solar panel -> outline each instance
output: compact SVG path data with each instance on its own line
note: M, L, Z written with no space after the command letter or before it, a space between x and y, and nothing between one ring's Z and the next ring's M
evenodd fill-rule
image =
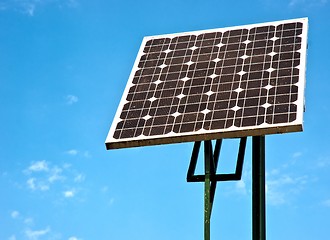
M296 19L192 32L145 37L142 43L115 117L106 140L107 149L215 139L220 138L231 138L247 136L302 131L304 104L305 72L308 18Z

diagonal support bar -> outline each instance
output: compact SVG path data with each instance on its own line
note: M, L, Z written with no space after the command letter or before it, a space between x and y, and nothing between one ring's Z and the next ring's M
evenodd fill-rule
M216 172L219 160L220 152L222 141L221 139L216 141L214 152L212 154L214 164L211 170L211 181L231 181L240 180L241 178L244 159L247 139L247 137L240 138L240 143L237 158L237 163L235 173L223 174L216 174ZM197 163L199 151L200 150L201 142L195 142L190 162L187 173L187 182L205 182L205 175L195 175L195 171Z
M222 143L222 139L218 139L220 140L216 140L215 149L213 155L213 160L211 163L211 180L212 178L210 189L210 200L211 204L210 215L210 217L212 212L213 206L213 204L217 182L215 179L215 174L216 176L217 169L220 153Z

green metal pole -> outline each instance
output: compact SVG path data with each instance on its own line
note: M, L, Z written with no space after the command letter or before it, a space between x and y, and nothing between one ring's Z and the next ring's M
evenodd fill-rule
M265 200L265 136L253 136L252 139L252 225L253 223L252 232L252 240L266 240L266 223Z
M210 178L210 169L212 149L211 141L204 141L204 147L205 175L204 198L204 240L210 240L210 214L211 210L210 195L210 187L211 183Z

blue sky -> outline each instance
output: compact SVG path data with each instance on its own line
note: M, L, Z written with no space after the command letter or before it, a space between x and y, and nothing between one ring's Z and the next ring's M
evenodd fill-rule
M0 0L0 105L1 109L0 128L0 240L43 240L140 239L147 240L190 239L203 239L203 185L199 183L186 183L186 174L193 144L189 143L105 151L104 142L141 43L143 36L199 30L304 17L309 17L306 101L304 132L267 136L266 141L267 205L267 239L327 239L330 232L328 224L330 216L330 172L329 123L330 119L328 70L330 65L329 55L330 3L326 0L289 0L217 1L213 0L175 1L113 1L59 0ZM212 219L212 239L251 239L251 139L249 139L241 182L218 183ZM233 171L238 140L226 140L219 169L223 173Z

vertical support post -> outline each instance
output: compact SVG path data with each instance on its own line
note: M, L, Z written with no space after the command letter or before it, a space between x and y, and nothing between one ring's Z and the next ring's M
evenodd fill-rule
M205 175L195 175L195 172L200 149L201 141L196 141L194 145L187 174L187 182L204 182L204 240L210 240L210 228L211 216L212 210L216 187L218 181L228 181L239 180L241 179L244 156L246 145L246 137L241 138L237 159L237 164L236 168L235 173L225 174L217 174L217 168L219 159L222 140L218 139L215 144L214 153L213 150L212 141L208 140L204 141L204 163Z
M252 139L252 226L253 224L252 231L252 240L266 240L266 223L265 200L265 136L253 136Z
M211 206L211 196L210 192L211 182L210 175L211 177L211 164L213 151L212 150L212 143L209 139L208 141L204 141L204 158L205 164L204 162L205 174L204 197L204 240L210 240L210 226Z

